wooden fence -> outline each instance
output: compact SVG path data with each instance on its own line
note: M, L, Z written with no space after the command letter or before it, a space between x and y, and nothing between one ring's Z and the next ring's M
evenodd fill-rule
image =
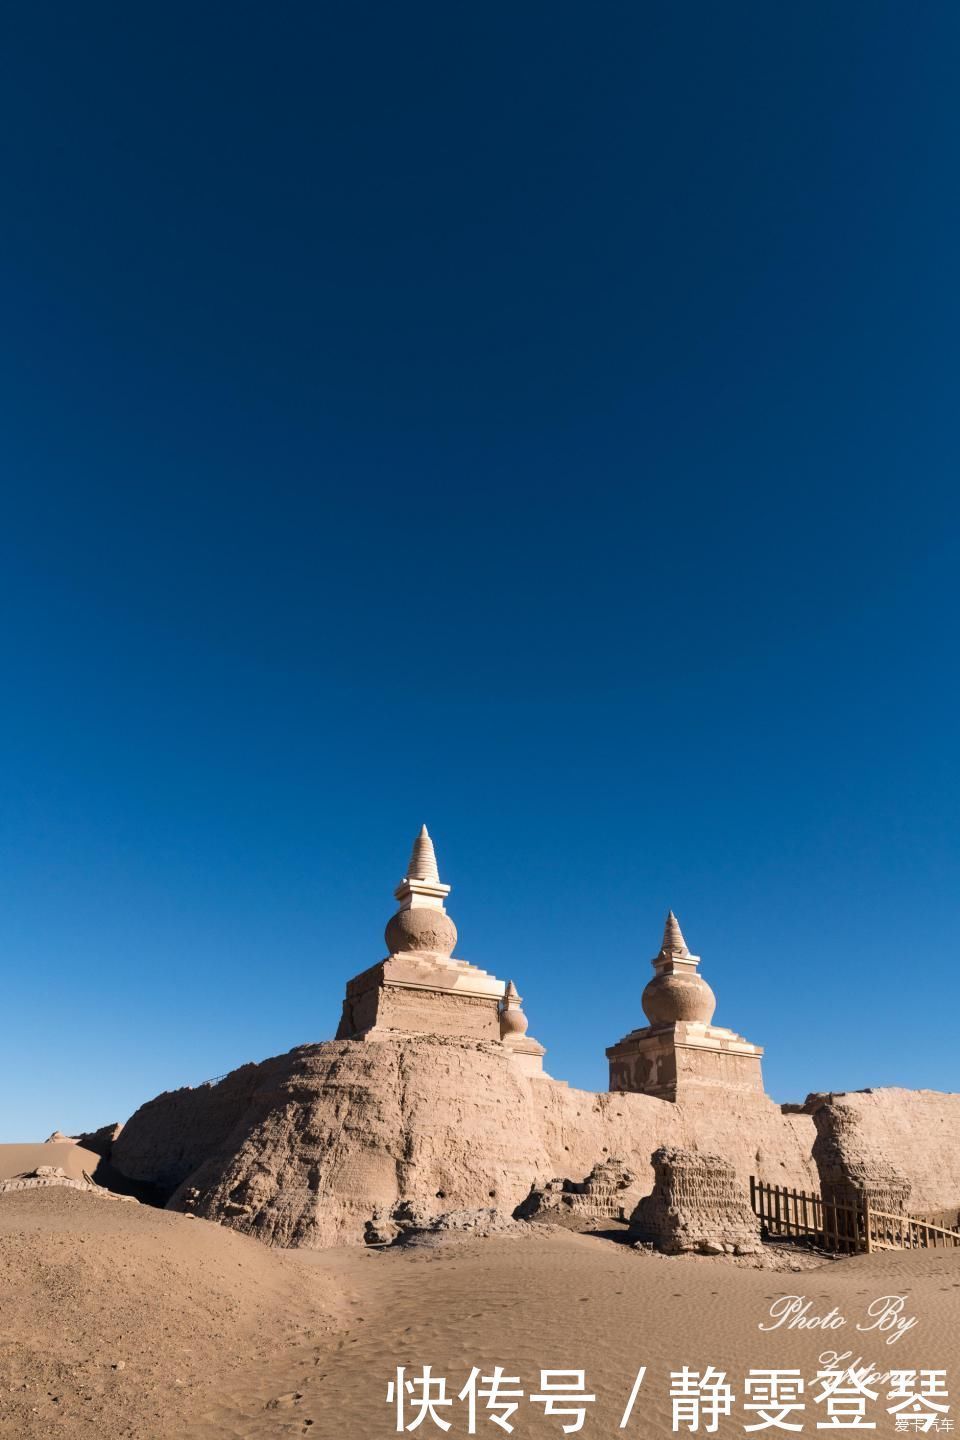
M952 1248L960 1246L960 1230L935 1225L913 1216L886 1212L876 1209L867 1202L865 1206L865 1226L868 1250Z
M915 1217L876 1209L862 1196L855 1203L826 1200L819 1194L765 1184L754 1176L750 1178L751 1207L760 1219L763 1238L794 1240L816 1245L830 1252L845 1254L866 1253L876 1250L921 1249L960 1246L960 1230L938 1226Z

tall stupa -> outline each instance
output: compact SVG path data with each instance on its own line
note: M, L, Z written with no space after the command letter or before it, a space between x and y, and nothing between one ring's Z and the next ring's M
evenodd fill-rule
M674 1101L683 1098L683 1093L703 1086L763 1090L761 1063L763 1050L728 1028L712 1025L717 997L698 971L700 959L689 950L673 910L668 913L661 948L652 961L655 974L643 991L641 1004L650 1025L633 1031L605 1051L610 1063L610 1090L639 1092Z
M453 956L459 933L444 905L452 887L441 882L433 840L424 824L415 840L406 872L394 892L399 907L386 924L387 957L348 981L337 1039L363 1040L394 1038L399 1034L446 1036L502 1043L525 1074L542 1074L543 1047L526 1034L526 1022L516 990L486 971Z

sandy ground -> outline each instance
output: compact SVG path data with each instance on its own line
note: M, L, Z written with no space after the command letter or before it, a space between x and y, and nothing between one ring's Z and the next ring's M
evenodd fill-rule
M219 1398L242 1392L248 1371L265 1387L256 1407L262 1420L273 1377L307 1341L318 1345L341 1320L334 1286L326 1277L312 1276L305 1286L297 1255L273 1251L223 1228L155 1209L55 1188L0 1196L0 1437L95 1436L163 1440L169 1435L246 1433L218 1427ZM197 1415L205 1418L198 1428L190 1429Z
M433 1366L454 1397L474 1366L502 1365L528 1395L539 1391L540 1368L583 1369L596 1402L589 1406L583 1436L670 1435L669 1372L685 1365L725 1369L738 1394L748 1368L795 1366L810 1380L824 1350L850 1350L877 1368L946 1368L960 1404L960 1252L861 1257L795 1273L752 1269L721 1260L654 1257L595 1236L561 1232L457 1242L428 1250L279 1252L200 1220L70 1192L50 1191L6 1195L0 1204L0 1437L102 1436L154 1440L308 1435L340 1440L386 1440L397 1431L385 1390L397 1366ZM804 1295L818 1316L836 1307L848 1320L840 1331L758 1329L784 1294ZM919 1323L891 1347L876 1333L857 1334L854 1327L877 1296L899 1294ZM563 1421L524 1398L512 1420L516 1437L563 1436ZM622 1432L620 1421L638 1366L648 1369L632 1421ZM467 1408L458 1401L440 1413L451 1422L450 1437L467 1434ZM873 1413L878 1440L897 1432L881 1401ZM745 1418L738 1400L718 1434L741 1435ZM480 1408L476 1434L504 1435ZM824 1407L811 1404L803 1432L814 1435ZM427 1419L414 1433L422 1438L444 1434Z

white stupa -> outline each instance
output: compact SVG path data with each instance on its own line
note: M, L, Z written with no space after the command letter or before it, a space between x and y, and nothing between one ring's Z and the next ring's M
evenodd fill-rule
M642 993L641 1003L650 1025L633 1031L605 1051L610 1063L610 1090L639 1092L675 1101L692 1088L717 1087L763 1091L761 1065L762 1049L731 1030L712 1023L717 1001L712 989L698 972L700 957L691 953L672 909L667 916L661 948L652 961L655 974Z
M502 1043L526 1073L542 1073L543 1047L526 1035L526 1017L521 1013L515 987L508 999L505 983L481 968L452 956L458 938L456 926L444 907L451 887L441 882L433 841L424 824L415 840L406 872L394 893L399 906L386 925L387 957L348 981L337 1039L370 1040L402 1034L446 1036Z

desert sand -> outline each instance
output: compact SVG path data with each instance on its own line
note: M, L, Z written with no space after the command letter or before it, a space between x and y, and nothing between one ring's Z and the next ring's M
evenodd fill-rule
M825 1348L849 1348L878 1368L947 1368L960 1386L960 1252L862 1256L795 1271L754 1268L748 1260L655 1256L597 1234L545 1229L413 1248L280 1251L207 1221L145 1206L110 1204L76 1192L52 1190L6 1195L0 1204L0 1436L106 1436L150 1440L309 1435L350 1440L385 1440L397 1430L385 1392L396 1367L432 1365L455 1396L474 1366L503 1365L528 1394L538 1391L540 1368L583 1368L593 1394L583 1435L670 1435L669 1372L682 1366L723 1368L737 1391L748 1368L797 1366L811 1379ZM849 1321L837 1337L817 1330L761 1332L771 1305L782 1294L804 1294L819 1315L835 1306ZM870 1301L895 1292L919 1323L893 1346L853 1330ZM516 1436L562 1436L561 1422L525 1400L514 1418ZM630 1426L617 1428L639 1365L649 1368ZM449 1412L452 1436L467 1433L466 1410L457 1401ZM739 1402L719 1433L743 1433ZM896 1432L880 1398L877 1437ZM504 1434L480 1411L477 1434ZM811 1404L804 1433L813 1433L822 1408ZM427 1419L414 1434L443 1434Z
M63 1142L47 1142L40 1144L0 1144L0 1181L31 1171L41 1166L60 1167L72 1179L82 1179L84 1172L93 1176L101 1162L101 1156L68 1140Z

